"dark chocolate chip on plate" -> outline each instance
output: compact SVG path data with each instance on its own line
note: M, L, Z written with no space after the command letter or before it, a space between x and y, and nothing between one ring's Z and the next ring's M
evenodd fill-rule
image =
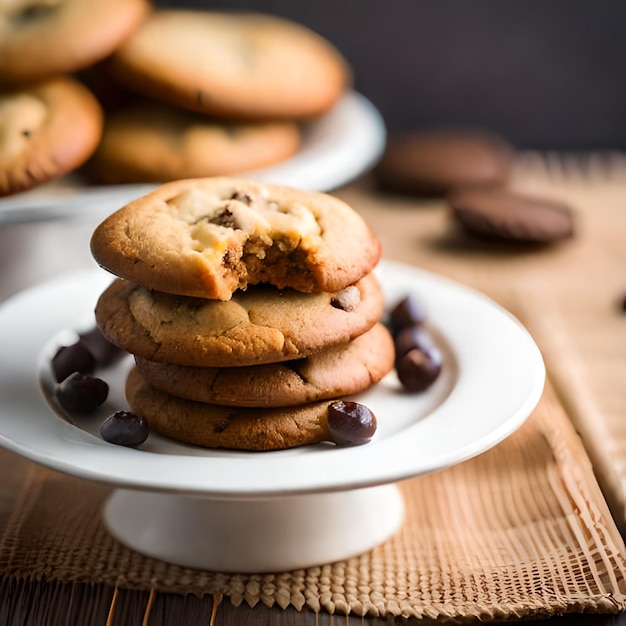
M130 447L136 447L145 441L149 434L149 428L148 424L144 418L129 411L124 411L120 410L107 417L100 427L99 431L104 440L110 443Z
M345 446L361 445L370 441L377 428L377 422L374 413L365 405L353 401L335 400L328 406L328 425L332 441L338 445Z
M58 384L55 389L55 396L60 405L68 411L80 413L90 413L106 401L108 396L109 388L107 383L99 378L95 377L75 371Z
M426 313L424 305L418 298L413 295L407 295L398 302L390 311L389 318L392 332L394 335L405 328L422 324L426 318Z
M424 391L430 387L440 375L442 368L442 359L441 354L438 349L434 348L431 350L422 350L418 348L413 348L401 356L396 361L396 371L398 378L405 389L411 392L419 392Z
M91 373L95 366L95 360L93 355L87 347L80 341L71 345L60 347L51 360L52 371L57 382L61 382L74 372L79 372L84 374Z
M108 340L101 332L98 327L94 327L92 330L79 334L79 343L86 347L93 356L97 364L102 366L110 364L122 356L125 352Z
M430 352L437 349L435 343L430 334L425 327L416 325L403 328L394 338L394 344L397 361L412 349L418 349L423 352Z
M547 243L572 237L574 233L574 220L572 210L563 203L500 189L501 190L480 190L460 192L449 198L449 203L454 219L467 233L480 237L529 243Z

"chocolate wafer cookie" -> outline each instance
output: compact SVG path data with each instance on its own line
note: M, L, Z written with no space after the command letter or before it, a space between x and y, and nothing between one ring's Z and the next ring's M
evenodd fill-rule
M547 243L572 237L574 233L574 221L572 209L564 203L506 190L485 190L483 191L469 191L453 195L449 200L453 216L466 232L479 237L531 243Z

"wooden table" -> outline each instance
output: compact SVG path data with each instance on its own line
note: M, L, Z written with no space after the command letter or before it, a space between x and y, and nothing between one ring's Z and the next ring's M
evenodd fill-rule
M527 191L570 201L577 212L578 230L575 240L548 249L523 249L475 241L459 233L451 222L445 203L440 200L425 201L379 193L368 176L335 192L355 207L379 234L386 258L413 264L477 288L520 316L542 348L556 397L583 437L618 526L624 529L623 470L615 460L624 451L622 460L626 465L626 450L613 432L617 419L626 417L626 397L623 383L626 359L626 314L620 310L626 293L626 170L621 159L581 162L530 155L522 161L512 185ZM149 612L149 624L184 623L249 624L388 624L394 621L386 617L341 616L264 606L261 602L252 608L243 603L236 608L225 600L217 606L209 597L202 600L173 594L152 596L146 591L121 590L82 582L58 584L5 579L0 586L0 623L24 623L19 616L28 615L29 624L60 623L83 623L82 598L92 597L90 624L105 623L113 599L117 608L109 623L140 623ZM84 213L67 218L0 225L0 300L61 273L93 266L88 245L90 234L102 216L90 214L87 206ZM622 615L571 615L550 620L564 624L626 624ZM0 507L9 500L10 474L0 489ZM26 602L21 608L14 605L15 598L31 598L38 608L34 615ZM30 462L15 456L15 468L22 468ZM615 440L608 452L605 445L609 439ZM590 413L596 420L596 426L589 422Z

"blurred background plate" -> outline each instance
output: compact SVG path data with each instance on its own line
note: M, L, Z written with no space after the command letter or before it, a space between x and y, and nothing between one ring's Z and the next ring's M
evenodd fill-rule
M300 188L326 192L343 185L370 169L379 159L385 146L386 136L385 124L379 112L368 99L356 92L350 92L325 116L304 126L302 148L294 157L273 167L239 174L244 177L262 181L288 185ZM126 203L154 189L158 185L144 184L85 186L76 177L69 176L26 192L0 199L0 224L67 217L77 213L93 212L110 213Z

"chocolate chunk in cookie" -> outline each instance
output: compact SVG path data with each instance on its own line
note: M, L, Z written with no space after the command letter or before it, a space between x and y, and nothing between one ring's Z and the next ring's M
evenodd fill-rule
M564 203L530 196L506 190L485 190L459 193L451 197L449 201L454 218L466 232L476 236L488 238L531 243L547 243L572 237L574 233L574 220L572 210Z

